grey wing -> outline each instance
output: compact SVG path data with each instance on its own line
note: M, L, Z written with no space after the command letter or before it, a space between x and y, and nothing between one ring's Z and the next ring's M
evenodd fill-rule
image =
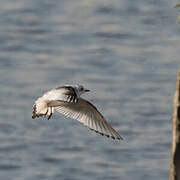
M73 119L75 119L82 123L86 126L90 128L92 130L102 135L105 135L114 139L119 139L119 140L123 139L107 122L100 112L96 109L96 107L89 102L81 98L80 97L77 103L65 103L59 102L59 104L58 106L58 102L54 103L55 107L54 107L56 111L64 115Z

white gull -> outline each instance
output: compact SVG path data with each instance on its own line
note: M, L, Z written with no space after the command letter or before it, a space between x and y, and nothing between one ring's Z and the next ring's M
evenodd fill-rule
M66 116L67 117L78 120L80 122L92 130L99 134L104 135L111 138L121 140L123 139L111 126L105 119L101 113L99 112L95 106L86 100L80 97L83 93L90 91L91 90L86 89L81 85L66 85L51 90L47 92L41 97L36 100L34 105L33 108L32 118L35 119L33 118L44 116L48 116L47 120L49 120L54 112L54 110Z

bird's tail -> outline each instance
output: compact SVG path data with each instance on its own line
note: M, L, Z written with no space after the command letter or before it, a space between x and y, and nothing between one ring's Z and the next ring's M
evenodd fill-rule
M37 100L33 107L32 118L34 119L40 117L48 115L46 116L48 116L48 121L52 115L53 111L54 113L54 108L52 107L48 107L48 104L40 99L38 100Z

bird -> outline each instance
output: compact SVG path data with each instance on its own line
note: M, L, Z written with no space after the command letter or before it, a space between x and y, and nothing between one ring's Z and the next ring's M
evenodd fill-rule
M84 86L77 84L74 85L64 85L51 90L47 92L42 96L37 99L34 104L33 107L32 117L33 119L41 117L46 116L48 121L50 119L52 115L55 111L62 114L67 117L77 120L85 126L97 133L101 134L103 136L110 137L113 139L122 140L123 138L124 137L120 136L118 132L114 129L112 127L94 105L88 101L82 98L81 97L82 94L91 90L85 88Z

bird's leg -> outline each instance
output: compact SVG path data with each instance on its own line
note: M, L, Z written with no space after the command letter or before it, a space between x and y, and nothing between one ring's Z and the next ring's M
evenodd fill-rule
M45 114L44 115L46 116L48 112L48 107L47 110Z
M48 117L47 121L48 120L51 118L52 114L52 112Z
M50 112L50 116L49 114L47 121L48 120L51 118L52 114L52 107L49 107Z

